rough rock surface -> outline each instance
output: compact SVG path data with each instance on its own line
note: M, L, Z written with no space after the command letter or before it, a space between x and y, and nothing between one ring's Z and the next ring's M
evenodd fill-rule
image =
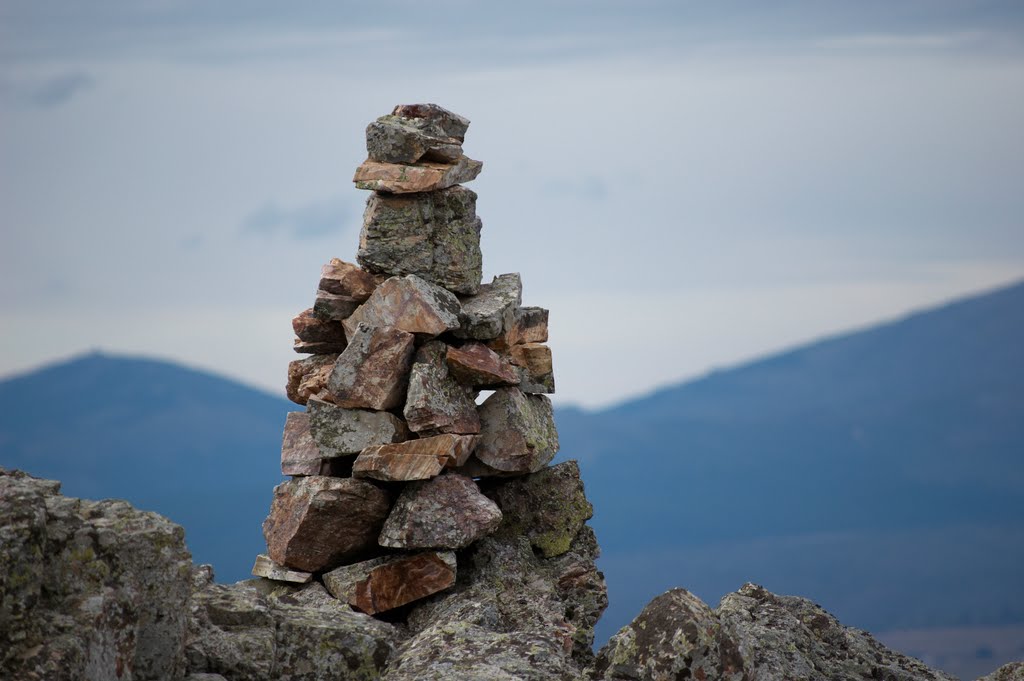
M841 625L834 617L805 598L776 595L749 583L735 593L725 596L714 612L685 590L675 589L653 600L633 623L622 629L598 654L595 678L613 680L699 678L745 681L793 680L798 681L884 679L894 681L953 681L953 677L930 669L920 662L885 648L867 633Z
M382 556L347 565L341 566L322 575L323 584L329 593L335 598L345 603L354 595L358 583L366 579L372 570L388 561L393 559L393 556Z
M190 589L191 557L185 547L183 529L157 514L139 511L122 501L88 501L61 496L59 483L0 468L0 678L38 680L174 679L184 675L185 617Z
M355 584L347 602L355 608L367 614L386 612L450 588L456 581L456 559L453 552L427 552L392 558L369 570L366 577Z
M377 537L390 508L389 494L372 484L352 478L309 476L286 481L275 488L270 512L263 526L269 557L280 565L308 572L318 572L364 557L375 549Z
M1014 662L1002 666L993 673L979 679L977 681L1024 681L1024 662Z
M318 288L321 291L342 296L346 296L354 302L359 303L365 302L379 283L373 275L361 269L357 265L343 261L337 258L332 258L327 264L322 267Z
M492 389L519 384L519 376L510 364L487 346L480 343L470 342L458 347L448 347L447 352L447 361L450 372L458 382L476 389Z
M558 437L553 418L553 413L550 400L542 395L528 395L516 388L504 388L494 392L480 407L479 414L481 423L480 438L473 455L487 465L500 471L525 473L537 471L551 461L558 450Z
M404 488L385 522L378 540L380 545L391 548L412 549L435 548L461 549L494 531L502 521L502 512L494 501L483 495L472 479L455 473L448 473L422 482L412 483Z
M292 319L293 331L299 340L309 343L332 343L345 344L344 330L340 322L320 319L313 315L313 309L309 308Z
M367 202L357 258L360 264L371 272L389 275L414 274L456 293L473 294L479 290L482 276L482 256L480 248L480 232L483 225L475 213L476 193L464 187L456 186L441 191L422 194L372 194Z
M309 414L305 412L289 412L286 417L286 422L282 440L281 459L281 471L283 475L321 475L323 456L313 438L310 426Z
M315 298L312 313L315 318L327 322L333 321L340 322L347 318L361 305L362 301L356 300L350 296L318 291Z
M317 341L309 342L296 338L293 345L293 349L296 353L303 354L323 355L330 354L336 355L344 350L346 345L344 342L328 341Z
M367 152L371 159L396 163L409 163L424 159L451 161L458 158L462 151L461 145L470 121L464 118L433 104L399 105L390 115L382 116L368 126L366 132Z
M577 460L570 460L531 474L505 481L489 483L483 491L496 502L504 517L499 533L509 536L524 535L543 557L554 557L568 551L573 539L593 513L593 508L586 497Z
M520 389L524 392L536 394L550 394L555 392L555 386L551 352L549 346L539 343L526 343L512 346L509 351L510 360L518 372Z
M543 343L548 341L548 326L549 310L538 307L520 307L515 310L512 324L507 327L502 335L488 342L490 347L501 352L507 352L513 345L527 343Z
M312 435L324 458L353 455L370 446L404 441L409 433L405 424L391 413L357 409L345 409L319 400L311 399L308 403L308 410Z
M450 111L436 104L430 103L397 105L391 113L396 116L411 120L421 120L440 131L442 135L463 141L470 122L467 118Z
M365 324L371 327L388 327L425 337L433 337L450 330L458 328L461 308L457 298L449 291L414 275L392 277L379 286L367 302L356 310L344 323L347 337L351 338L355 335L360 324Z
M329 595L320 584L315 582L301 587L275 584L266 580L251 580L229 585L214 584L208 580L198 579L189 614L188 669L192 674L217 673L230 680L318 681L339 678L367 681L378 678L401 639L401 629L354 611Z
M480 432L481 424L472 389L459 383L450 373L447 362L447 345L440 341L431 341L422 346L416 353L410 376L404 414L409 430L423 434L453 433L472 434Z
M293 570L278 564L273 561L265 554L259 554L257 557L251 572L253 576L262 577L273 580L300 584L304 584L310 582L313 576L311 573Z
M436 191L471 181L477 177L482 169L482 162L462 156L449 163L442 163L426 161L411 164L382 162L369 159L357 168L353 180L358 189L392 193L411 193Z
M415 335L394 328L373 327L361 322L349 338L348 347L338 356L328 381L328 388L334 403L341 407L380 410L389 410L401 405L404 400L408 382L408 374L414 351Z
M482 340L491 340L499 337L513 324L516 310L521 302L522 285L519 273L497 275L490 284L481 285L479 292L472 296L464 297L462 301L461 327L455 331L455 335L462 338Z
M437 436L414 439L406 442L366 448L360 453L354 462L353 473L354 477L366 477L384 481L407 481L428 479L440 474L445 468L464 465L476 443L476 436L444 434Z
M287 397L292 401L304 405L313 398L323 401L333 401L333 397L327 392L327 382L338 354L317 354L307 358L290 362L288 368L288 382L286 388Z

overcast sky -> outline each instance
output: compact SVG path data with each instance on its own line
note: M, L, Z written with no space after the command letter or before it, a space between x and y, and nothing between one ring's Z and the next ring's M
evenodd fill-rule
M947 1L649 2L522 2L228 3L116 0L85 3L2 0L0 12L0 376L93 348L171 358L281 393L291 349L290 317L311 304L320 266L332 257L354 260L365 192L353 189L350 176L365 154L363 128L398 103L434 101L471 119L465 151L484 162L484 173L470 185L480 195L485 275L522 272L525 304L549 307L559 400L597 407L797 343L1024 278L1024 11L1020 2Z

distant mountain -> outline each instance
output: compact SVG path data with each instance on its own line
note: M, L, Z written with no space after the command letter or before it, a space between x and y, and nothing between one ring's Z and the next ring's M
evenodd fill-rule
M579 458L596 514L593 522L604 553L600 564L609 581L611 605L597 633L600 641L634 616L653 595L682 584L710 602L748 580L815 599L849 623L874 630L1024 623L1024 419L1024 283L873 328L833 338L677 386L596 413L564 407L557 414L564 458ZM285 414L298 406L231 381L164 362L92 354L0 382L0 465L62 480L67 495L124 498L183 524L196 561L214 563L221 581L243 579L263 544L260 527L279 476L279 446Z
M1024 407L1024 283L866 330L832 338L677 386L595 413L561 409L559 424L563 457L579 458L596 514L593 522L605 554L603 563L612 595L605 635L651 596L680 583L712 602L749 578L777 592L798 593L817 599L847 622L873 629L1024 623Z

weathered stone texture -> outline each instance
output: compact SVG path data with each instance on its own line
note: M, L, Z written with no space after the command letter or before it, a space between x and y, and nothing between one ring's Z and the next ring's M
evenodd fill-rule
M366 578L357 582L348 603L365 614L374 614L391 610L447 589L454 585L456 577L456 558L453 552L427 552L388 560L370 570Z
M460 466L466 462L476 442L476 436L466 435L443 434L437 436L414 439L401 443L371 447L363 450L356 459L353 468L353 476L373 478L384 481L407 481L428 479L440 474L444 468Z
M288 370L288 382L286 388L286 392L289 399L294 402L303 405L313 398L323 401L332 401L333 397L329 395L326 388L328 379L338 355L334 354L319 354L300 360L295 360L289 363Z
M303 354L323 355L340 353L345 349L346 343L342 341L341 342L329 341L316 341L310 342L295 338L293 345L293 349L296 353Z
M286 423L282 439L281 462L281 472L285 475L317 475L321 474L323 456L312 435L308 412L289 412L286 417Z
M322 578L325 588L335 598L347 604L354 594L358 583L366 579L372 570L395 558L394 556L381 556L379 557L342 566L323 574Z
M994 672L979 679L976 681L1024 681L1024 662L1014 662L1002 666Z
M458 382L476 389L492 389L519 384L519 375L509 363L484 344L469 341L460 347L448 347L446 358L450 373Z
M524 392L547 394L554 393L555 389L551 350L548 346L540 343L526 343L512 346L509 350L510 361L515 366L518 373L520 389Z
M488 346L500 352L507 352L513 345L527 343L543 343L548 341L548 326L549 310L538 307L520 307L515 310L512 323L506 327L505 332L496 338L487 342Z
M441 191L418 194L372 194L367 201L357 258L362 266L375 273L391 275L414 274L456 293L473 294L479 290L482 276L482 257L480 249L480 232L483 225L475 213L476 193L464 187L456 186Z
M375 549L377 537L390 508L389 495L379 488L362 480L319 476L299 477L275 487L270 513L263 525L269 558L283 566L308 572L318 572L364 557Z
M524 473L537 471L551 461L558 450L558 437L553 418L553 413L550 400L542 395L528 395L515 388L503 388L494 392L480 407L479 412L481 424L480 435L474 456L489 466L502 471Z
M435 104L397 105L390 115L382 116L368 126L366 132L366 144L369 157L374 160L396 163L412 163L422 159L449 162L458 158L462 152L462 143L469 124L468 120Z
M344 296L356 303L361 303L368 299L379 282L374 275L361 269L357 265L346 262L333 257L327 264L322 267L318 288L321 291L332 294Z
M0 468L0 678L35 680L103 681L120 677L139 680L181 678L185 671L186 606L191 586L191 558L185 547L183 529L158 515L136 510L124 501L86 501L59 495L59 483Z
M405 487L391 511L381 531L378 543L384 547L407 549L437 548L460 549L493 532L501 523L502 513L496 503L482 494L472 479L455 473L447 473L423 482L413 483Z
M585 495L578 463L572 460L515 479L491 484L485 488L485 493L496 502L504 517L500 532L512 536L527 536L532 546L544 557L553 557L567 552L579 531L593 515L593 508Z
M358 189L400 194L405 193L433 192L471 181L477 177L482 169L482 163L462 155L451 163L423 162L411 164L386 163L369 159L357 168L353 179Z
M361 322L349 339L348 347L338 357L328 381L328 389L338 406L348 408L364 408L376 410L389 410L401 405L404 400L408 382L408 375L414 351L415 335L394 328L373 327Z
M344 330L340 322L320 319L314 316L312 307L302 312L292 319L293 330L299 340L308 343L324 343L345 344Z
M450 375L447 362L447 345L440 341L430 341L417 351L411 371L404 415L410 430L423 434L453 433L474 434L480 431L480 422L472 389L459 383Z
M516 310L521 303L522 283L518 272L496 276L490 284L482 285L478 293L462 298L461 327L455 331L455 335L462 338L481 340L491 340L499 337L513 324Z
M393 115L406 119L416 121L418 120L437 129L441 135L452 138L462 142L470 124L470 120L433 103L418 103L412 104L397 105L392 112Z
M304 584L310 582L313 576L312 573L304 572L290 569L274 562L266 554L258 554L251 572L253 576L291 583Z
M357 331L359 324L363 323L371 327L389 327L426 337L433 337L445 332L458 328L461 308L457 298L450 292L415 275L392 277L379 286L371 297L350 317L343 322L347 337L352 338Z
M367 447L403 441L408 437L408 430L402 420L390 413L358 409L347 409L311 398L308 404L311 431L314 440L324 458L355 455Z

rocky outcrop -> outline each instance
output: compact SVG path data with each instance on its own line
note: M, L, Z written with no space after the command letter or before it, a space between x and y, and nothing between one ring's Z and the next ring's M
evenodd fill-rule
M183 529L157 514L139 511L122 501L88 501L61 496L59 482L37 479L20 472L0 470L0 679L44 680L179 679L185 672L186 611L191 587L191 557L185 547Z
M1024 662L1014 662L1001 667L991 674L985 676L977 681L1024 681Z
M609 681L655 681L685 678L721 679L725 681L822 681L859 681L872 678L896 681L956 681L953 677L931 669L920 662L885 648L867 633L842 625L832 615L805 598L777 595L750 583L735 593L725 596L714 611L684 589L674 589L654 599L631 624L620 630L598 654L593 678Z

